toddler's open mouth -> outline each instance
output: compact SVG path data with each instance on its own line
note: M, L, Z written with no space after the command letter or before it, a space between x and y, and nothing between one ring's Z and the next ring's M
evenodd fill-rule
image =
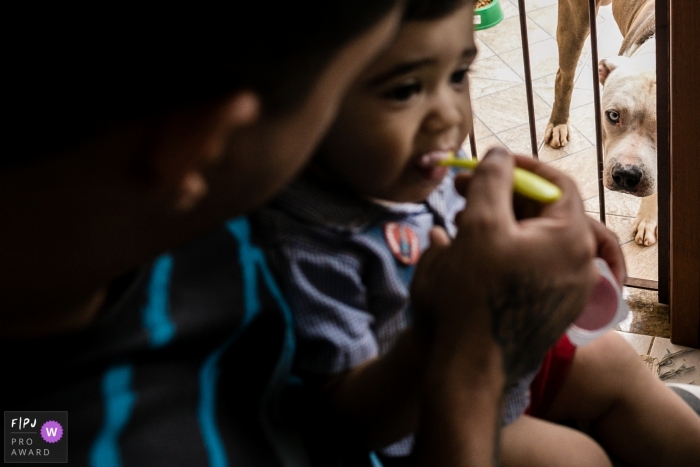
M436 150L422 155L418 162L418 168L425 170L429 170L435 168L438 164L438 163L451 157L452 151L446 150Z
M425 179L431 183L435 183L441 181L448 172L448 168L443 166L439 165L440 162L448 159L451 155L453 151L445 150L436 150L424 154L420 157L417 163L417 168Z

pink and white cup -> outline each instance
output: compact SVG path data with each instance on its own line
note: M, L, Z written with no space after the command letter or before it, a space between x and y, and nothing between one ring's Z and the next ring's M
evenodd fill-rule
M628 305L622 297L621 290L608 265L602 258L596 258L595 263L600 274L599 280L588 301L583 311L579 316L570 326L566 333L570 341L575 345L580 347L591 342L613 328L627 317L629 310Z

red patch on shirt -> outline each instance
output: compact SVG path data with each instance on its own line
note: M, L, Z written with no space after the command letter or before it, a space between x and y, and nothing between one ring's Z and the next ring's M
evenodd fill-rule
M412 265L416 263L420 256L420 248L418 236L410 227L394 222L389 222L384 225L383 233L389 249L398 261L406 265Z

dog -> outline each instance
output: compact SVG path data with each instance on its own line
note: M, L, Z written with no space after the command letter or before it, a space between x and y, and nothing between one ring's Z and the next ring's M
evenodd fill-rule
M604 155L603 182L608 189L634 195L643 199L633 225L636 244L648 246L656 244L658 232L656 143L657 139L656 100L655 0L596 0L596 8L611 4L614 18L623 36L623 40L618 56L599 61L598 76L603 89L601 96L601 120ZM590 33L588 0L559 0L557 32L559 63L555 84L555 99L550 119L545 132L545 142L554 148L564 147L569 142L569 113L575 70L586 38Z

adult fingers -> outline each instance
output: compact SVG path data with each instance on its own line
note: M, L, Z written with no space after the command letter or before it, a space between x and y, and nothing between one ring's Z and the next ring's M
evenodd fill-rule
M513 209L516 219L519 220L527 218L538 217L542 209L543 205L539 202L515 193L513 197ZM466 171L461 173L460 173L455 177L454 184L455 188L458 193L466 193L468 192L472 176L472 171ZM459 211L453 220L455 225L460 225L459 218L464 211Z
M597 250L595 239L589 224L589 217L585 214L582 200L575 182L567 175L555 168L528 157L516 156L514 160L518 166L530 171L556 184L562 191L561 199L552 203L543 205L538 217L532 220L536 225L545 225L550 220L554 222L550 227L558 226L560 231L556 237L559 242L559 246L570 250L569 254L579 253L574 255L587 263L589 257L593 256ZM521 225L532 226L529 219L525 219Z
M417 313L416 317L421 316L429 309L434 298L435 287L437 278L444 277L444 271L440 271L442 254L449 246L451 241L445 230L439 227L433 227L430 232L430 245L422 254L416 268L411 285L411 293L414 312Z
M444 229L440 227L433 227L429 233L430 245L421 255L418 265L418 269L414 277L421 276L422 271L426 271L428 275L426 277L430 278L436 267L435 265L441 252L450 246L451 241L448 235ZM414 280L414 286L416 281Z
M431 229L429 234L430 246L438 248L441 247L450 245L450 239L448 235L444 229L439 227L435 227Z
M459 173L455 176L454 183L455 188L457 192L463 195L467 193L469 188L472 176L472 171L464 171Z
M542 214L551 216L554 214L559 214L573 208L577 211L583 212L583 206L578 189L574 181L567 175L551 166L545 164L531 157L521 156L514 156L514 161L517 166L534 173L548 180L558 186L563 192L561 199L555 202L544 205Z
M467 218L479 217L482 222L488 219L498 222L502 219L515 221L512 205L513 187L513 173L514 165L512 156L503 148L492 148L476 168L469 182L466 196L468 203L464 213L460 218L460 223L465 223Z
M562 172L550 166L548 166L529 156L523 156L515 155L514 160L516 165L539 175L560 187L563 191L562 202L558 203L553 211L559 213L568 209L571 204L575 204L575 209L582 212L583 208L576 184L574 183L572 179ZM520 219L530 217L534 217L542 213L542 209L552 205L550 204L544 204L527 199L516 195L514 198L516 202L515 209L516 216ZM455 187L458 192L466 196L469 193L474 175L472 172L462 172L455 177ZM489 152L493 152L496 155L505 154L501 148L495 148Z
M619 243L617 236L610 230L597 220L588 217L597 245L597 256L605 260L616 278L620 286L623 286L627 277L625 261Z

